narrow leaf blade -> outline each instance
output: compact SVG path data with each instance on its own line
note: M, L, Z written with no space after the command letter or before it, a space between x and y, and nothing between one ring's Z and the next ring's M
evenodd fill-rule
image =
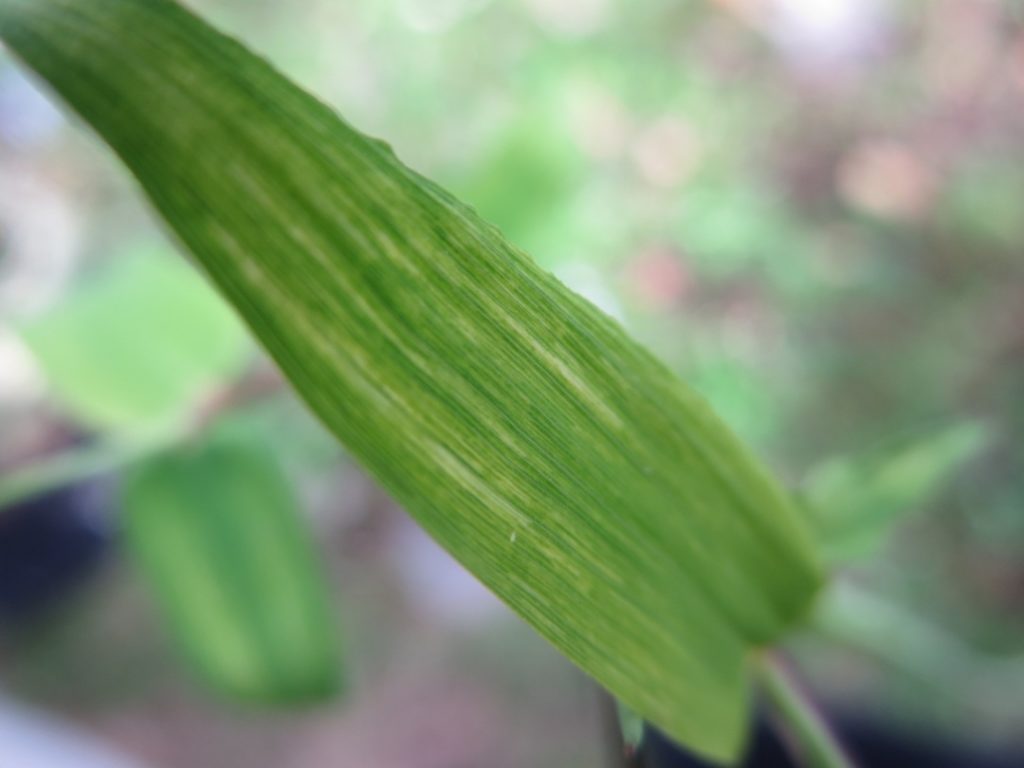
M802 615L821 579L809 537L780 490L699 399L614 323L542 271L467 208L402 165L385 145L365 137L238 45L166 0L0 0L0 36L111 145L137 178L156 209L242 315L306 400L350 450L441 543L557 647L635 710L699 752L728 760L740 749L746 716L745 654L750 646L772 642Z
M893 437L859 454L834 457L815 467L804 483L802 496L811 513L811 520L823 554L832 563L862 559L876 553L897 524L913 515L951 479L961 467L976 456L989 441L986 426L976 422L965 422L938 429L921 430Z
M206 445L186 448L151 460L132 475L124 491L124 538L145 576L169 630L200 675L217 690L236 698L273 702L315 700L336 692L339 681L339 655L333 618L314 547L299 515L297 502L285 477L267 453L237 441L217 439Z

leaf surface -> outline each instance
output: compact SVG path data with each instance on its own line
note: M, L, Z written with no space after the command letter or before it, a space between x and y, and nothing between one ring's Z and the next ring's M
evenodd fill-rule
M216 436L207 444L186 447L147 462L131 476L124 490L124 527L126 542L146 577L167 627L201 676L217 690L237 698L272 702L315 700L335 692L339 679L338 648L334 624L315 549L301 518L297 500L284 474L265 450Z
M876 554L896 525L922 509L957 473L960 468L976 456L989 442L988 429L979 422L965 422L950 426L893 437L859 454L834 457L815 467L803 484L802 497L810 511L813 528L820 541L820 549L829 562L855 561Z
M171 254L147 252L116 259L55 309L24 328L22 334L39 361L59 401L83 424L93 428L123 431L148 428L181 418L196 404L197 399L238 372L250 352L243 327L210 287Z
M350 450L438 541L551 642L644 717L698 751L725 760L737 755L746 726L748 649L773 642L803 615L822 578L808 535L783 493L697 396L609 319L540 269L468 208L400 163L385 144L365 137L245 49L167 0L0 0L0 37L120 154L170 228L238 310L304 398Z

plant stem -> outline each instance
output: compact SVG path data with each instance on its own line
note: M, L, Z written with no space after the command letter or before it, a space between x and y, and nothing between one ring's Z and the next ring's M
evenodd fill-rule
M601 730L606 742L607 750L607 756L606 763L609 768L629 768L630 764L627 755L627 748L620 721L617 703L613 696L598 686L594 684L597 694L597 700L601 718Z
M172 445L177 435L172 432L154 432L128 439L114 440L62 452L0 477L0 510L41 493L125 466Z
M841 747L828 725L787 668L784 662L773 652L764 652L755 666L763 691L792 750L808 768L853 768L854 764Z
M282 391L285 383L274 368L260 367L250 372L243 378L200 405L191 418L175 424L115 438L109 438L99 443L69 450L39 460L26 467L0 473L0 510L41 493L100 474L116 470L147 458L207 429L221 415L261 401Z

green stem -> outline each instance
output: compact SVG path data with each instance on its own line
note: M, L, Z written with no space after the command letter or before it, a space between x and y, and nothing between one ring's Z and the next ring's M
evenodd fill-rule
M282 379L273 368L257 367L236 383L201 405L191 417L159 428L152 428L126 436L105 439L99 443L69 450L42 459L27 466L0 473L0 510L50 490L133 464L169 448L191 436L201 434L221 415L257 403L283 391Z
M775 653L767 652L761 656L756 668L762 689L792 749L808 768L853 768L854 764L842 749L828 725L781 660Z
M128 465L170 446L180 437L180 432L163 431L144 434L129 439L111 440L94 445L68 450L0 477L0 510L49 490L73 483Z

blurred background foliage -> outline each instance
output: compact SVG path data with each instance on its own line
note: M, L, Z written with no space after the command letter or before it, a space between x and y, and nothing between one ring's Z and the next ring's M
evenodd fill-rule
M1021 744L1024 721L1024 142L1024 9L1015 0L634 0L194 0L188 4L253 47L368 133L385 138L408 164L462 196L544 266L619 320L710 400L716 409L791 485L813 517L846 584L796 647L821 696L839 711L873 712L911 728L990 746ZM310 765L439 766L593 766L604 748L601 718L588 685L440 553L359 473L295 402L216 296L173 253L122 173L93 139L69 122L5 58L0 61L0 486L22 501L0 513L0 665L6 694L64 714L146 764L163 766ZM197 450L223 430L263 448L294 490L296 510L312 529L345 634L348 699L320 709L278 715L218 703L184 677L141 578L117 554L118 481L184 444Z

